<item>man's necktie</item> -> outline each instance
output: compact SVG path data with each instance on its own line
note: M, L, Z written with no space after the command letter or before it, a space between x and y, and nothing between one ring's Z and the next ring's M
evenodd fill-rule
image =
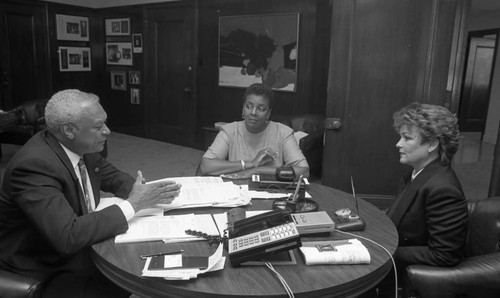
M89 191L87 182L86 167L83 158L81 158L78 163L79 171L80 171L81 181L85 199L85 203L87 208L88 213L92 212L92 204L91 206Z

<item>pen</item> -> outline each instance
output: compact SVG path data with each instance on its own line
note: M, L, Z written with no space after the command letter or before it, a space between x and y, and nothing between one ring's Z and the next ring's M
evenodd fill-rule
M169 255L180 254L184 252L184 250L177 250L179 251L165 252L155 253L153 254L141 255L141 259L145 259L149 257L154 257L158 256Z
M295 202L297 201L298 195L298 194L300 187L303 177L303 175L300 175L295 191L292 198L293 198L292 201Z

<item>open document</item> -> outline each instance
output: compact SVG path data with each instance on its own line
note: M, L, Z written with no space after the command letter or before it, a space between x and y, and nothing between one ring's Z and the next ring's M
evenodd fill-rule
M187 229L202 231L209 235L216 236L220 235L218 227L210 214L186 214L184 215L159 216L143 217L133 217L129 223L129 228L126 232L115 237L115 243L125 243L151 241L162 241L166 243L170 243L201 240L205 239L194 236L185 233Z
M163 278L169 280L187 280L198 277L198 275L208 272L220 270L224 268L225 261L225 257L223 257L223 245L220 244L214 254L206 257L188 256L184 256L181 254L147 258L144 268L142 272L142 276Z
M167 180L176 182L182 185L179 196L170 204L159 204L158 206L164 209L165 211L175 209L199 207L236 207L250 204L252 198L248 195L248 191L231 182L225 182L219 177L173 177L152 181L148 183L154 183Z

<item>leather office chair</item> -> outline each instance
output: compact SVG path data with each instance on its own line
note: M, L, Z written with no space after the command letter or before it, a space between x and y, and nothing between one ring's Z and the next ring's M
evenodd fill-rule
M483 200L468 202L469 215L468 232L466 243L466 258L455 267L436 267L421 265L415 265L407 266L405 280L405 296L431 298L436 297L500 297L500 197L491 197Z
M45 128L44 114L44 110L47 100L43 99L33 99L25 102L20 106L6 113L5 115L10 115L9 124L5 123L4 127L0 127L0 158L2 157L1 152L1 143L8 144L22 145L28 141L35 133Z
M324 116L313 114L307 114L294 116L276 115L271 114L271 120L282 123L292 128L296 132L303 132L307 134L307 136L303 137L299 140L299 146L309 165L311 175L315 177L321 177L322 167L323 145L325 118Z
M36 298L41 296L41 282L32 278L26 277L6 271L0 270L0 297L11 298Z

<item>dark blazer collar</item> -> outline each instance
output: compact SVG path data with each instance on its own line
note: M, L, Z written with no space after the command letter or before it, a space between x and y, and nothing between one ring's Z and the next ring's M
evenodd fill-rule
M398 196L393 206L389 212L389 215L396 227L398 226L403 216L415 198L418 191L437 171L443 168L439 158L437 158L429 164L417 175L413 181L411 181L411 172L409 178L405 177L406 186L402 192Z
M66 168L74 180L78 180L78 177L76 175L75 171L71 162L69 158L64 150L61 145L58 139L51 133L47 130L45 130L43 136L45 140L48 145L54 152L58 157Z

